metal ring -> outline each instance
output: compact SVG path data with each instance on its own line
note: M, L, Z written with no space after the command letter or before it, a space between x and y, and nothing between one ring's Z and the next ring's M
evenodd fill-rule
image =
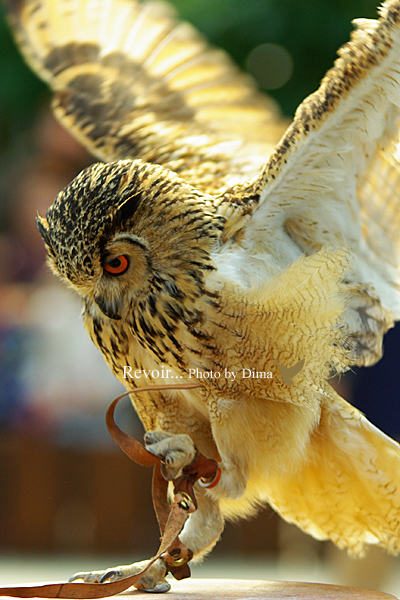
M170 562L166 560L168 566L173 567L178 567L188 562L188 558L183 557Z
M192 498L187 492L178 490L175 493L174 501L177 502L178 506L189 513L195 512L196 508L196 506L194 503Z
M220 467L218 466L217 465L217 470L215 475L211 481L210 480L206 480L203 478L198 479L198 484L202 487L208 489L210 489L216 486L220 480L222 472Z

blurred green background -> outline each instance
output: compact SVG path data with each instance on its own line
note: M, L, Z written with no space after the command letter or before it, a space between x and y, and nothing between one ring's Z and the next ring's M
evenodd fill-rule
M337 48L348 40L352 19L357 17L376 18L376 0L285 0L172 0L180 15L194 24L215 44L226 49L243 68L252 50L261 44L278 44L288 51L293 64L292 76L283 86L270 92L278 101L286 115L292 115L296 107L305 96L315 90L325 72L333 63ZM29 125L39 105L47 100L47 92L45 88L21 61L12 41L2 11L0 19L0 150L4 151L19 133Z

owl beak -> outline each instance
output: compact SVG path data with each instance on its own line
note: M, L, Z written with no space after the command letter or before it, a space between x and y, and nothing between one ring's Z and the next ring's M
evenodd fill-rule
M101 297L95 297L94 299L97 305L103 313L103 314L111 319L120 321L121 317L118 313L118 307L117 303L113 301L109 302L109 301Z

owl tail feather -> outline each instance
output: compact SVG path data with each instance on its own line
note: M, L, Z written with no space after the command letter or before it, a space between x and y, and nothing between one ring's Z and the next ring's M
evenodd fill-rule
M326 398L323 402L320 423L311 436L309 451L297 472L270 479L269 502L286 521L294 523L317 539L330 539L341 548L347 548L353 555L363 555L366 544L378 544L394 554L400 552L400 446L374 426L356 409L350 405L331 389L326 389Z

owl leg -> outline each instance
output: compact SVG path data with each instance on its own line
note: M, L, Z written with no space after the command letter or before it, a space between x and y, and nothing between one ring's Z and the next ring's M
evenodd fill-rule
M210 495L207 491L200 489L196 486L195 492L198 503L198 507L197 511L191 514L185 523L184 527L179 537L182 542L191 549L194 555L192 560L195 562L200 560L208 553L209 553L218 541L222 533L224 526L224 519L220 510L218 501Z
M200 487L196 485L196 496L198 503L198 510L189 516L179 537L182 541L194 554L193 560L200 559L211 550L218 540L224 527L224 520L220 511L217 499ZM180 476L183 468L192 463L196 454L196 448L191 437L185 434L173 434L162 431L150 431L145 434L144 439L146 449L153 454L162 459L162 473L166 479L173 480Z

